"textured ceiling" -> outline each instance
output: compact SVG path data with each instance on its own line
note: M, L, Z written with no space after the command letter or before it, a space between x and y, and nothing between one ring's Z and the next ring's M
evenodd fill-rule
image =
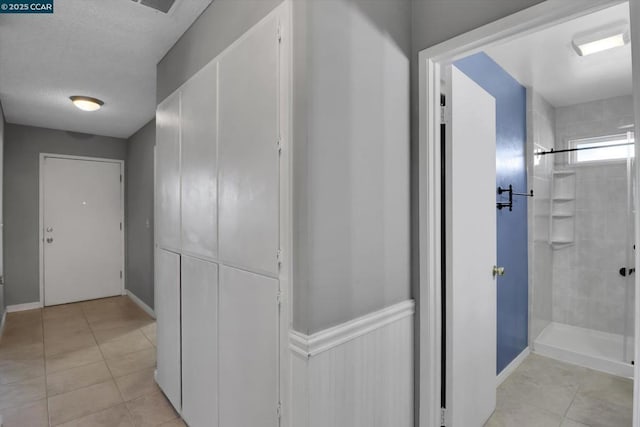
M56 0L54 14L0 15L0 97L7 122L118 137L129 137L153 117L156 103L156 64L212 0L177 0L168 15L130 0ZM99 112L89 113L76 109L67 98L72 95L86 95L102 99L106 103Z
M624 3L526 36L484 51L523 85L532 87L554 106L565 106L632 93L632 70L630 45L583 57L577 55L570 44L575 35L619 22L626 22L628 29L629 15L628 4Z

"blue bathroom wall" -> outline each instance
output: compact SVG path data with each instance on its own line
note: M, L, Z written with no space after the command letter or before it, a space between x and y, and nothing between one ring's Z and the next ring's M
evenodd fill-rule
M497 373L499 373L528 346L528 274L527 197L514 196L513 212L507 209L497 210L497 265L504 267L506 274L498 278L497 287ZM507 187L512 184L515 192L526 193L527 189L525 152L526 146L526 89L489 57L482 52L459 60L454 64L458 68L494 97L496 101L496 187ZM499 199L504 197L495 195Z

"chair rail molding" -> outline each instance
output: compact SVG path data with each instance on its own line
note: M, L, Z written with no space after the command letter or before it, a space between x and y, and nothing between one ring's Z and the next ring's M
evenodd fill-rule
M292 425L299 427L317 427L329 425L348 425L354 427L362 427L376 425L392 425L400 427L413 427L413 341L415 302L408 300L311 335L306 335L296 331L289 331L289 345L291 353L292 389Z

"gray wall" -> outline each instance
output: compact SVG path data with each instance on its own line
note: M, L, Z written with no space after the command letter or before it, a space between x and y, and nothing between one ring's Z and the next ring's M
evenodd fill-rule
M157 69L157 101L160 102L187 80L200 69L282 2L282 0L214 0L209 6L183 35L158 64Z
M5 300L7 305L35 302L39 301L39 167L39 152L109 158L125 160L126 154L126 140L115 138L83 134L35 127L7 124L5 128L4 167L4 192L3 196L4 210L5 284Z
M154 166L155 118L128 139L127 143L126 166L126 240L127 244L126 267L126 287L134 294L149 306L154 308Z
M409 216L409 96L411 3L406 0L371 1L367 0L294 1L294 180L294 252L293 328L309 334L410 298Z

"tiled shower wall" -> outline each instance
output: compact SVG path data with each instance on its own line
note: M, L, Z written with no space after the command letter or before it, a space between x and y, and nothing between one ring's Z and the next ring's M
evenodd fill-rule
M575 244L556 248L553 252L553 310L552 317L553 321L606 332L621 334L625 332L625 315L629 329L626 333L632 333L633 310L626 309L626 300L633 300L633 287L617 271L626 264L626 248L634 242L627 243L627 236L634 232L627 227L627 177L626 162L575 166L576 186ZM569 140L627 132L625 126L633 122L632 99L629 95L556 109L556 144L558 148L566 148ZM555 155L556 169L567 168L567 156Z
M610 135L625 133L632 129L627 126L634 124L633 97L628 95L569 106L556 108L556 130L556 149L568 148L568 141L577 139ZM554 155L556 165L566 165L568 161L566 154Z
M553 295L552 288L552 271L553 253L549 241L550 186L553 167L553 161L552 156L544 156L534 157L534 151L554 149L555 133L555 110L541 95L529 88L527 92L527 134L528 182L532 183L535 196L529 204L529 217L534 219L529 222L529 269L530 335L533 341L552 320Z
M581 166L575 168L576 182L575 244L554 250L553 269L553 321L581 327L619 334L624 332L626 289L630 282L619 275L618 270L626 264L627 230L626 164Z

